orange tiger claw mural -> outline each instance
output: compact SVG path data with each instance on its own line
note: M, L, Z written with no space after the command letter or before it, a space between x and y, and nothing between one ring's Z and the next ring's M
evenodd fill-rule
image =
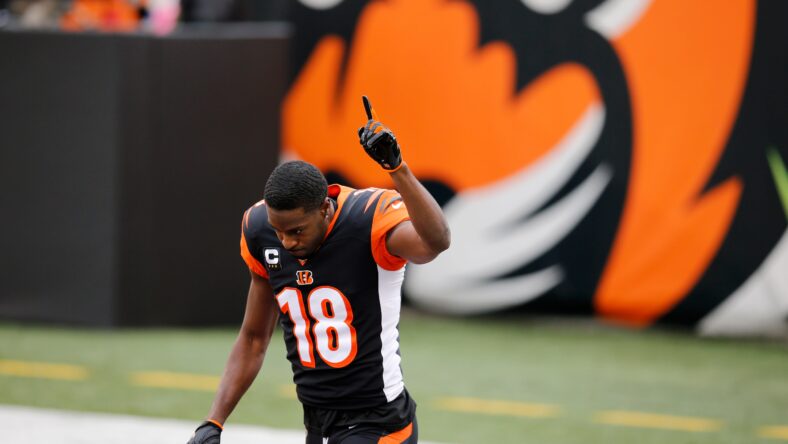
M515 55L507 45L497 42L478 47L478 18L470 3L436 0L371 2L362 12L352 48L336 36L329 35L319 41L312 55L293 84L283 106L283 145L292 155L308 159L324 170L340 170L352 182L361 185L379 184L382 178L361 151L347 149L356 143L356 130L365 120L357 104L364 93L373 98L381 117L396 133L403 146L408 164L419 175L440 179L457 191L490 183L512 174L548 152L585 110L599 99L594 80L581 66L573 64L559 66L539 78L533 86L519 92L515 91ZM389 29L409 30L407 38L392 38ZM513 133L524 142L515 149L510 149ZM452 151L437 164L434 157L442 151ZM347 65L342 76L342 62L347 50ZM468 163L475 164L478 168L467 168Z
M331 176L358 187L391 185L357 146L356 130L366 119L358 103L362 94L370 96L382 121L396 133L407 162L442 203L453 232L453 247L430 264L409 267L405 297L420 307L448 313L469 314L523 307L533 311L587 313L638 327L664 321L699 327L700 332L751 331L788 332L788 283L775 277L777 270L788 267L786 220L766 156L768 149L788 158L788 98L782 84L788 76L788 62L777 62L788 50L788 32L778 19L788 13L788 5L779 1L581 0L549 3L530 0L335 0L318 9L312 1L295 4L295 77L282 108L283 157L303 157Z
M631 182L619 233L595 299L596 305L602 315L638 323L649 323L666 312L693 287L717 251L729 228L741 192L742 182L734 176L704 196L703 188L717 163L732 129L745 84L753 38L755 5L751 0L730 1L716 11L713 21L707 19L710 2L686 2L679 0L662 0L653 3L635 27L614 42L625 67L632 92L634 137Z

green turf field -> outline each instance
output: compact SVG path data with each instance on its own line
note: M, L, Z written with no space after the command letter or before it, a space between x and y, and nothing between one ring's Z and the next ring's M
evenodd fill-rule
M632 331L596 325L586 321L537 320L530 318L513 318L500 323L485 319L449 319L406 313L401 324L403 364L407 385L419 404L420 436L426 440L460 443L538 443L542 444L647 443L788 443L788 347L786 343L703 339L684 334L652 330ZM192 419L197 423L211 403L210 378L179 378L194 387L172 388L140 386L139 372L166 372L218 376L235 335L233 330L100 330L32 327L3 322L0 326L0 403ZM281 331L277 332L260 376L229 421L287 428L300 428L300 407L292 397L289 366L284 356ZM31 361L77 365L88 373L69 379L54 379L48 374L27 374L15 367Z

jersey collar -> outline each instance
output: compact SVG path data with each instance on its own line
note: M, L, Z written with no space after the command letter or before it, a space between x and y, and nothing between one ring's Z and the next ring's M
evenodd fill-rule
M328 186L328 197L329 197L337 201L337 207L335 210L332 218L324 236L323 241L329 236L334 226L343 207L343 205L347 197L354 189L336 184L332 184Z

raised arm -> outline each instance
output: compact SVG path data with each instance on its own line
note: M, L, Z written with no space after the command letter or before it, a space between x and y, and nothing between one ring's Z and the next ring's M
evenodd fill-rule
M255 273L250 271L252 277L248 295L244 318L240 331L228 359L215 397L206 421L197 431L189 443L197 444L219 442L218 437L221 427L252 383L259 372L276 322L279 311L272 295L272 290L267 280Z
M439 205L412 173L404 162L399 169L390 175L408 210L411 220L401 223L391 231L387 239L387 249L393 254L418 264L427 263L450 247L450 229Z
M401 223L389 232L386 245L390 253L418 264L431 261L450 246L450 229L439 205L413 174L402 159L401 151L395 136L377 120L377 116L366 96L363 96L363 102L368 119L367 125L359 129L360 142L369 156L381 165L390 175L408 210L411 220Z

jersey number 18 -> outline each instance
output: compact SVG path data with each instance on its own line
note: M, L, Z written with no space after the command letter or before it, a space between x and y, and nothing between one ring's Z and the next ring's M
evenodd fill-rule
M355 358L357 351L356 329L352 326L353 313L347 298L336 288L328 286L321 286L312 290L307 297L307 304L310 317L316 321L310 330L310 321L305 309L301 292L298 288L287 287L276 296L279 305L283 313L289 316L293 324L293 333L296 338L298 353L303 366L315 368L314 348L326 364L335 368L345 367Z

